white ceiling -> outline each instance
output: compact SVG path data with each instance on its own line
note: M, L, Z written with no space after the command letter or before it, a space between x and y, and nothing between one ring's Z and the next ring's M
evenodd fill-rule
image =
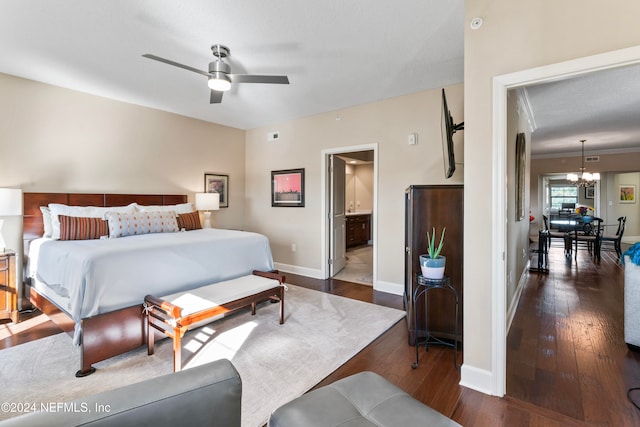
M102 1L70 0L0 0L0 72L242 129L248 129L406 94L463 82L464 0L398 0L391 2L364 0L334 0L312 1L288 0L188 0L118 0ZM218 42L231 48L230 64L234 73L288 75L291 85L242 84L225 93L222 103L210 105L206 77L142 57L146 52L204 70L213 59L210 46Z
M296 0L186 0L113 0L100 2L81 0L0 0L0 72L242 129L249 129L461 82L463 81L464 0L399 0L392 3L367 0L326 0L313 2ZM532 154L539 157L579 153L581 139L586 139L586 154L615 150L640 149L640 65L588 74L571 79L526 87L526 94L536 127L532 135ZM231 48L230 64L234 73L289 75L290 85L240 84L225 93L221 104L210 104L205 76L141 57L147 52L204 70L214 58L209 46L219 43Z
M640 150L640 64L590 73L574 78L526 87L526 94L536 127L531 137L532 141L531 146L533 156L550 156L568 154L579 154L581 149L580 140L585 139L585 155L601 153Z

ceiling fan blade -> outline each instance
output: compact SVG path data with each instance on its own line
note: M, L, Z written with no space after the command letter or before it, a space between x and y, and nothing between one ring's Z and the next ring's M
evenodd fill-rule
M143 54L142 56L146 58L151 59L184 69L190 71L201 74L210 78L211 74L209 72L203 71L180 63L151 54Z
M210 104L212 104L221 103L223 95L224 92L212 90L210 90Z
M234 83L257 83L280 84L290 84L287 76L261 75L235 74L229 74L229 76Z

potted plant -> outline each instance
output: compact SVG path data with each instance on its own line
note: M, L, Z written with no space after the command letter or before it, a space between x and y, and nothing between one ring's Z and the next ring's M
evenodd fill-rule
M434 226L431 235L427 232L427 254L420 255L420 263L422 275L425 278L438 280L443 278L446 260L445 256L440 255L444 242L446 227L444 227L440 238L439 244L435 246L436 236L436 230Z

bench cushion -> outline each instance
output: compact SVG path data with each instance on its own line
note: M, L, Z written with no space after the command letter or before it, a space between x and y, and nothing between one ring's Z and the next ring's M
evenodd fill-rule
M182 318L191 314L222 305L232 301L238 300L279 286L278 280L263 277L255 275L249 275L226 281L204 286L189 291L181 292L162 297L162 299L180 307L182 310Z

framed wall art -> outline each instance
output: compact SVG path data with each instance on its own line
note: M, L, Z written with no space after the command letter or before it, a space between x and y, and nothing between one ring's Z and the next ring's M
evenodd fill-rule
M594 199L595 195L595 186L587 186L589 187L585 187L584 192L585 190L585 198L588 199Z
M305 190L304 169L290 169L288 170L271 171L271 203L272 207L305 207Z
M525 133L519 133L516 139L515 156L516 192L515 198L516 200L516 221L520 221L524 219L525 213L525 180L526 158Z
M619 203L636 203L636 196L635 198L636 190L636 185L619 185Z
M228 175L224 175L211 173L205 173L204 178L205 183L204 186L204 192L209 193L220 193L220 198L219 207L228 207L228 197L229 185L228 181L229 179Z

